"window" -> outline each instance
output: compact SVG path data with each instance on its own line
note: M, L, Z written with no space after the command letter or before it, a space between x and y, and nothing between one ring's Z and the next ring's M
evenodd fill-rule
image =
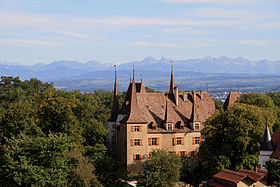
M182 138L180 137L177 138L177 143L175 144L180 145L182 144Z
M157 138L152 138L152 145L157 145Z
M168 123L167 125L167 129L168 131L172 131L173 129L173 124L172 123Z
M143 143L142 139L132 139L131 142L131 146L142 146L143 144Z
M158 146L159 144L159 138L153 137L155 138L148 138L148 145L151 146L153 145Z
M140 139L135 139L134 142L134 146L140 146Z
M139 132L140 131L140 127L138 126L134 126L134 130L135 132Z
M133 160L141 160L141 154L133 154Z
M199 144L200 142L200 137L195 137L195 144Z
M200 126L199 123L195 123L194 126L194 130L200 130Z
M176 137L178 138L173 138L173 145L184 145L184 137Z
M186 156L186 152L184 151L180 151L179 154L180 157L185 157Z
M141 132L142 130L142 126L136 125L135 126L131 126L131 132Z

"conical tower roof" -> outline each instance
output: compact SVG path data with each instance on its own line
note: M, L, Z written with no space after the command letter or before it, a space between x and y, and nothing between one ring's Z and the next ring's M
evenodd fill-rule
M128 114L127 115L121 122L126 123L147 123L147 122L142 116L140 111L138 107L136 91L136 86L134 74L134 70L133 72L133 80L131 84L130 91L129 89L128 94L130 94L130 98L128 110Z
M171 66L171 75L170 84L170 88L169 93L172 93L173 95L174 91L175 84L174 81L173 68L173 63Z
M274 150L271 137L268 125L266 125L265 131L263 136L262 139L261 144L260 142L261 147L260 145L260 150L272 150L272 151Z
M111 122L115 122L117 119L118 114L119 110L118 94L117 83L117 78L116 65L115 67L115 79L114 88L113 103L111 114L111 115L108 121Z

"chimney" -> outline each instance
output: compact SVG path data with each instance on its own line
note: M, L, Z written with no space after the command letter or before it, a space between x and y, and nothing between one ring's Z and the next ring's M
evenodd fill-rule
M179 87L174 87L174 95L176 106L178 106L178 102L179 98L178 93L179 95L178 91L179 93L178 88Z

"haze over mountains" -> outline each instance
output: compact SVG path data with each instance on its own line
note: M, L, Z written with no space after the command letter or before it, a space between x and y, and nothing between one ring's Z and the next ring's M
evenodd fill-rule
M261 60L255 61L248 60L242 57L235 58L221 57L216 58L212 57L206 57L201 59L173 60L175 76L177 83L184 89L207 89L201 85L211 82L216 85L215 88L226 86L223 84L237 83L243 86L248 86L248 80L251 80L250 85L252 87L262 84L274 87L278 84L280 76L280 60L276 61ZM94 60L83 63L75 61L66 61L62 60L53 62L49 64L37 64L30 66L0 63L0 76L18 76L23 80L32 78L36 78L43 81L54 82L55 86L68 89L80 89L86 91L90 91L96 88L112 89L112 82L114 77L113 73L114 69L112 64L105 64ZM136 79L140 80L140 73L148 86L156 89L163 90L168 89L168 84L170 72L170 63L171 59L166 58L156 59L152 57L148 57L143 60L120 64L117 67L120 90L126 90L130 76L133 64L136 71ZM259 81L253 83L252 80L257 80ZM269 81L269 84L265 81Z

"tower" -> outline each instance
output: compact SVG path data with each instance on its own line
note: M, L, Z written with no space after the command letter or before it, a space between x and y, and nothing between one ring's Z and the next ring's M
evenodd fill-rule
M264 134L260 143L260 148L259 159L259 163L261 167L261 169L267 169L265 168L265 164L270 158L270 157L274 151L274 149L270 133L269 128L267 123Z
M110 148L110 150L112 154L112 156L116 156L116 144L117 140L116 136L117 136L116 130L116 126L119 109L118 95L117 82L117 78L116 65L114 65L115 71L114 91L113 96L113 104L110 118L108 120L109 137L108 137Z

